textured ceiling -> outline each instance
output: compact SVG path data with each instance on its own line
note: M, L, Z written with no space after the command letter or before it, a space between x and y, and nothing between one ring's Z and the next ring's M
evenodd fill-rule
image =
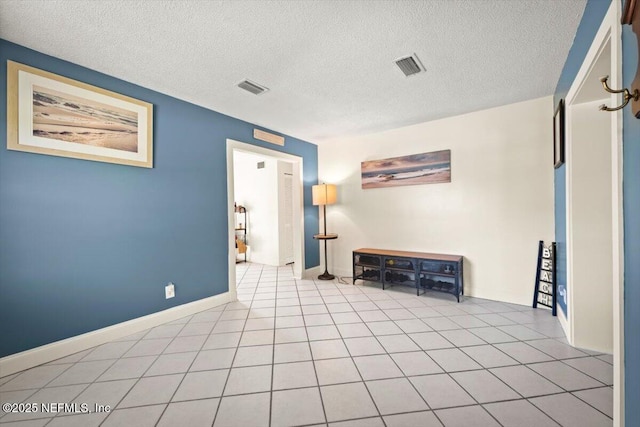
M0 37L28 47L252 123L316 143L336 137L370 133L553 94L587 0L510 0L336 1L142 1L0 0ZM415 52L428 71L411 77L404 77L393 60ZM235 87L245 78L269 87L270 91L258 97Z

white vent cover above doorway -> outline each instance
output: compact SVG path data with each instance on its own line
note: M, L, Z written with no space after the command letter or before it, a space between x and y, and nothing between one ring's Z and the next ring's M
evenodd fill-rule
M258 129L254 129L254 138L260 140L274 144L284 146L285 142L285 138L283 136L277 135L264 131Z

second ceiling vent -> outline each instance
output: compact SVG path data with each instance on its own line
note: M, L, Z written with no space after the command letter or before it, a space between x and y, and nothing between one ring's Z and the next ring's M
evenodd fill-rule
M258 95L262 94L267 91L269 90L269 89L265 87L254 82L252 82L248 80L243 80L245 81L240 82L237 86L253 94Z
M405 75L405 76L409 76L420 73L420 72L424 71L424 68L415 54L403 57L402 57L394 61L396 64Z

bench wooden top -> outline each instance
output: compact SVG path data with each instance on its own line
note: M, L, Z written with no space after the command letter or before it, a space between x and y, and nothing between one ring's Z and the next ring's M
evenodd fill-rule
M463 256L457 255L441 254L417 252L403 251L390 250L366 248L362 248L352 251L355 253L387 256L391 256L413 258L419 258L431 260L446 261L455 262L462 261Z

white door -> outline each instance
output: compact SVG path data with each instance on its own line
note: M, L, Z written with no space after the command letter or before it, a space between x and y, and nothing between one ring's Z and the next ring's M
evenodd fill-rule
M282 246L283 256L285 264L289 264L294 262L293 228L293 178L292 174L285 173L283 179L283 192L281 200L282 204L281 214L283 218L283 230L280 243Z

